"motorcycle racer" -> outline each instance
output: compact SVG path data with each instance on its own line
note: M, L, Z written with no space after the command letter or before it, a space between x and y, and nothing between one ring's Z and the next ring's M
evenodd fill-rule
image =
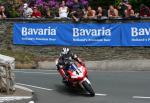
M69 66L68 68L69 65L67 61L71 61L74 60L78 62L79 64L84 65L84 64L79 57L75 54L68 48L63 48L57 61L56 66L58 71L62 77L63 78L63 82L64 82L69 80L68 73L67 73Z

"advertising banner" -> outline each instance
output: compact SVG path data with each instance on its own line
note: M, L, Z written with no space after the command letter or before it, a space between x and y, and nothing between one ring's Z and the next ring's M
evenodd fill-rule
M131 23L129 24L122 24L121 29L122 27L121 31L122 37L122 44L123 42L122 46L150 46L150 23Z
M14 26L14 31L13 40L14 44L33 45L48 45L67 46L149 46L150 44L150 23L138 23L118 24L96 24L84 23L80 24L68 23L15 23Z

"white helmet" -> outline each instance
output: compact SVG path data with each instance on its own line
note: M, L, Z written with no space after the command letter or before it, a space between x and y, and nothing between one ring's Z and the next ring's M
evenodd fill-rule
M63 48L61 54L61 55L65 55L69 53L70 52L69 48Z

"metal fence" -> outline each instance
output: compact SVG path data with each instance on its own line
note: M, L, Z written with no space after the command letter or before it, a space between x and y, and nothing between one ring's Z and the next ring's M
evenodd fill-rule
M77 23L114 23L121 22L119 23L134 22L148 22L150 21L150 17L145 17L129 18L110 18L104 17L104 18L88 19L84 19L84 18L82 19L78 22L74 22L73 19L69 18L61 18L57 17L59 18L55 17L57 18L12 18L0 19L0 22L64 22L68 23L72 22Z

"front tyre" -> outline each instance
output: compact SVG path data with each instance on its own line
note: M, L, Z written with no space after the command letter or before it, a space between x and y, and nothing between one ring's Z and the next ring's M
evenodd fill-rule
M94 95L95 97L95 93L91 85L92 84L90 84L86 81L85 80L82 84L86 91L87 91L91 94L89 95L93 97Z

